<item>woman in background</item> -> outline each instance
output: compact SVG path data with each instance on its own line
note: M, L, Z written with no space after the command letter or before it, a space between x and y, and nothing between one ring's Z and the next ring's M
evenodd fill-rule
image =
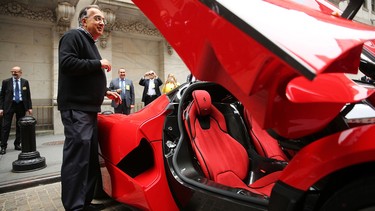
M180 85L177 81L174 75L170 73L167 78L164 84L163 83L162 92L164 94L169 92Z

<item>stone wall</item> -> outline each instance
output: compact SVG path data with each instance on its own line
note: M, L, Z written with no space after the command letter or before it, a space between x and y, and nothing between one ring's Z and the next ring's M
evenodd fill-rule
M21 23L17 24L14 21L10 23L2 20L0 22L0 29L2 33L0 33L0 68L1 66L0 77L1 81L11 77L10 69L15 66L20 66L23 71L22 77L29 80L32 99L34 105L51 105L51 100L53 91L52 86L53 82L52 76L53 72L52 35L51 26L44 26L29 24L25 24Z

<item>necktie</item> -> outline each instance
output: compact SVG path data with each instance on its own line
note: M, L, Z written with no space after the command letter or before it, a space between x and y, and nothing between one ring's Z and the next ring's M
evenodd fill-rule
M124 79L121 79L121 91L122 89L121 94L122 99L126 98L125 97L124 81Z
M15 99L16 103L19 103L20 99L19 92L20 89L19 88L18 79L16 79L15 82L16 83L15 86Z

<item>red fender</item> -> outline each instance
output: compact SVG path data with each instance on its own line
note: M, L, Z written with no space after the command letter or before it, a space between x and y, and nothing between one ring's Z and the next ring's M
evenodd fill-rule
M375 131L375 125L365 125L367 126L358 127L343 131L323 138L310 144L302 149L290 162L281 175L280 180L281 181L297 189L305 191L315 183L324 177L341 169L363 163L370 162L375 162L375 143L373 138Z
M170 100L164 95L162 95L142 110L130 115L117 114L107 115L99 115L98 118L101 170L103 184L103 188L108 195L120 202L145 210L166 210L173 211L178 210L177 204L171 202L175 202L169 188L164 165L162 146L162 139L163 125L168 111L165 109ZM140 145L141 140L147 140L153 152L153 166L135 177L132 177L125 173L117 166L120 161ZM142 160L139 160L139 165L142 165Z

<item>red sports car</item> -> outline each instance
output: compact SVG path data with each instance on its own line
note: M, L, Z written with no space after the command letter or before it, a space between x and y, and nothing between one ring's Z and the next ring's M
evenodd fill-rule
M140 210L343 210L375 210L375 135L374 85L351 80L346 74L356 74L359 69L371 77L374 67L370 41L375 39L375 27L350 21L364 1L350 1L348 8L342 13L329 3L321 0L253 0L249 1L209 0L134 0L134 2L155 25L173 47L189 68L193 78L167 94L162 95L142 110L129 115L103 113L99 115L99 136L102 183L103 189L111 198Z

